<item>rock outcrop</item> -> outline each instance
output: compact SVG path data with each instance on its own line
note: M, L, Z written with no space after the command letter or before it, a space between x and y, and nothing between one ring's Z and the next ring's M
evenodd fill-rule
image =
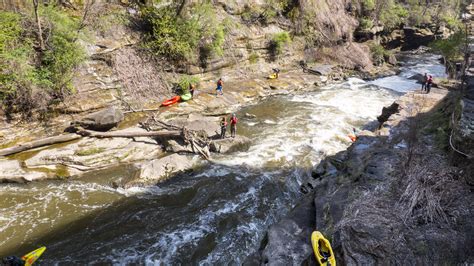
M215 139L211 141L210 147L210 151L220 153L229 153L237 151L247 151L250 146L250 139L246 137L238 135L234 138L230 137L228 137L224 139Z
M86 116L80 120L71 123L72 126L79 126L88 129L96 131L107 131L117 126L124 118L123 112L115 107L109 107L109 108L96 112Z
M389 130L379 130L372 134L366 133L358 136L358 140L347 150L325 159L315 170L312 177L303 184L302 191L313 200L314 206L304 203L298 206L286 217L270 228L258 256L251 256L250 261L275 265L304 264L314 256L310 251L311 245L309 238L310 232L316 229L323 232L331 241L338 263L346 265L409 264L419 264L468 263L474 261L473 255L471 251L474 247L474 226L470 221L474 219L474 196L462 177L463 171L450 165L445 155L433 146L432 135L419 136L423 146L413 141L413 128L431 127L427 113L443 110L450 101L442 101L447 94L447 90L434 89L428 98L421 94L410 93L396 102L400 105L400 113L384 119L382 127ZM313 214L313 221L307 220L307 215L294 215L305 209ZM284 246L287 256L282 256L278 246Z
M155 184L159 182L163 181L181 172L191 169L193 165L192 159L187 156L176 154L173 154L157 159L152 160L143 164L136 165L140 169L136 177L124 184L124 187L127 188L134 186L139 186Z

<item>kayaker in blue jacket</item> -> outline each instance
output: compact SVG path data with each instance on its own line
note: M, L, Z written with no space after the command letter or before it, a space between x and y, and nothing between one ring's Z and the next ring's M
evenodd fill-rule
M221 95L223 95L223 82L221 77L217 82L216 95L219 93Z

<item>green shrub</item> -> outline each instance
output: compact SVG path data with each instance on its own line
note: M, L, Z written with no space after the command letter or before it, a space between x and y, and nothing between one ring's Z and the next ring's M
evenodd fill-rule
M372 60L374 61L374 64L379 65L383 64L386 60L388 58L392 55L392 52L385 49L382 45L378 44L371 44L370 47L371 52L372 56Z
M466 42L466 34L464 29L458 31L446 39L437 40L430 44L430 46L434 51L439 53L443 56L445 65L447 70L450 75L453 75L455 70L454 63L463 59L463 49Z
M44 111L56 99L62 97L64 92L71 88L71 81L74 69L84 58L83 49L75 42L78 37L78 21L51 5L47 7L40 6L39 11L45 36L45 50L41 51L35 48L36 38L36 24L31 16L15 14L10 12L0 12L0 99L2 106L8 117L12 112L20 112L30 119L32 109L38 108Z
M284 46L290 42L292 41L288 32L283 32L274 34L269 43L269 47L270 54L274 57L280 55L283 51Z
M407 24L411 26L419 26L423 24L431 23L432 19L432 16L429 11L425 11L425 8L421 6L418 4L412 4L410 7L406 21Z
M375 0L363 0L362 3L362 7L363 7L365 11L371 11L375 9Z
M360 29L365 30L369 30L373 27L373 23L371 19L367 18L361 18L360 21L360 26L359 24Z
M396 28L400 26L405 20L408 16L409 14L407 10L401 5L399 4L395 4L391 1L388 6L384 9L381 12L380 16L380 20L387 30L391 30Z
M5 11L0 11L0 55L4 56L10 49L12 45L19 37L22 31L21 26L21 17L19 14Z
M74 41L77 37L77 30L79 27L79 22L54 8L49 7L44 9L44 14L48 20L52 23L52 28L50 29L52 34L48 44L49 49L45 51L42 60L41 76L43 80L50 83L49 87L56 91L64 89L71 90L71 80L73 76L73 69L84 60L85 54L81 46Z
M205 3L197 4L191 7L189 17L184 18L176 14L176 6L172 5L161 7L146 7L141 10L142 18L146 25L146 36L145 47L150 49L154 54L163 56L174 61L191 61L197 59L196 55L199 54L199 58L202 64L212 55L223 55L222 49L224 42L227 28L231 26L231 22L225 20L221 23L218 22L216 12L211 3L205 1Z
M458 30L462 28L462 26L463 26L461 21L455 17L450 15L444 15L441 17L441 21L445 23L448 28L452 30Z
M22 36L24 32L21 26L21 16L15 13L3 11L0 11L0 100L2 101L9 95L14 94L19 83L25 83L28 79L33 79L34 73L33 74L34 67L29 64L29 60L34 51L32 39L26 36Z
M162 55L174 60L183 60L190 56L197 47L200 39L200 30L195 19L184 20L180 17L175 15L175 9L171 7L167 7L158 9L153 7L148 7L142 10L143 19L152 26L148 36L148 40L145 45L148 48L158 55Z
M249 62L252 64L254 64L258 62L259 56L257 53L254 52L250 54L249 57Z
M178 84L183 94L189 93L189 88L191 84L196 84L199 82L199 78L193 76L185 75L183 76L182 76L178 82Z

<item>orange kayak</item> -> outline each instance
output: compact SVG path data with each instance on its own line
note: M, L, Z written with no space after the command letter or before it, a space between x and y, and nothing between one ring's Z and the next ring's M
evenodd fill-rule
M180 96L176 96L167 100L162 103L162 106L168 106L176 103L180 101L181 97Z

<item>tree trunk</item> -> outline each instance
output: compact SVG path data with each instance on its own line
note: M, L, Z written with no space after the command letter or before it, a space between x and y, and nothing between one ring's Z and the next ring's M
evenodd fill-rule
M38 33L38 39L40 46L41 51L44 51L45 49L41 24L38 12L38 0L33 0L35 17L38 30L37 35Z
M18 145L13 147L2 149L0 151L0 156L6 156L10 155L24 151L49 145L66 142L82 138L82 136L75 134L66 134L64 135L60 135L34 141Z
M179 6L177 10L177 16L183 17L182 16L183 10L184 10L186 5L188 4L189 0L182 0L180 5Z
M182 131L178 130L172 131L162 131L140 132L98 132L87 130L81 130L76 133L83 136L99 138L110 138L119 137L123 138L146 137L178 137L182 136Z

